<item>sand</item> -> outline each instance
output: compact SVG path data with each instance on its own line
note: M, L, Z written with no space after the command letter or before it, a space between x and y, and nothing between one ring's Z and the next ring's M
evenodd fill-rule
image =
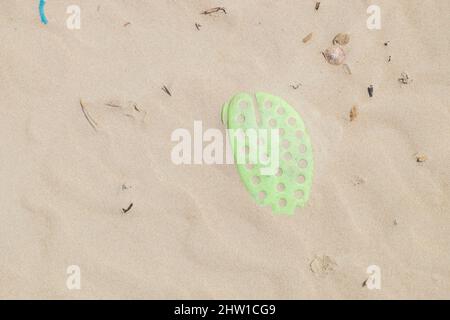
M0 137L0 298L106 299L110 298L139 299L450 299L450 195L449 23L450 2L444 0L352 1L322 0L319 11L314 11L315 0L241 1L47 0L48 26L39 22L38 2L16 0L3 2L0 14ZM192 130L195 119L203 121L204 128L223 128L219 117L222 104L239 92L265 91L284 98L302 115L314 145L315 179L309 204L292 216L274 215L269 208L259 207L246 192L234 165L174 165L169 156L174 146L169 136L177 127ZM321 54L339 31L352 36L345 48L351 76L341 67L327 64ZM382 30L367 30L367 7L375 3L382 8ZM73 4L81 6L81 30L68 30L66 8ZM380 266L382 288L370 290L364 285L369 265ZM81 290L69 290L66 283L69 265L79 265L81 272ZM97 125L95 131L81 112L80 98ZM202 11L219 6L225 7L228 14L200 15ZM414 81L406 85L398 82L403 71ZM351 107L357 106L358 116L349 122ZM368 98L367 86L374 85L374 97ZM416 154L427 157L425 163L416 161ZM133 207L126 215L121 211L133 202ZM314 36L304 44L302 40L311 32ZM170 90L172 97L160 89L164 85Z

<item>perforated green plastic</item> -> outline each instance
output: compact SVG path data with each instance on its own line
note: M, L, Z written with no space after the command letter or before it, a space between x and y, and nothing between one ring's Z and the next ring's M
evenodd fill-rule
M313 177L313 152L310 139L306 131L303 121L294 108L281 98L265 93L256 93L255 97L246 93L241 93L234 96L222 109L222 121L230 132L242 131L246 133L252 131L264 131L265 128L268 132L266 142L258 136L258 148L262 148L269 159L274 159L277 151L279 155L279 164L276 171L268 175L261 173L269 166L259 159L255 160L248 155L255 145L245 133L245 148L232 137L229 137L236 165L241 178L247 189L258 204L271 207L274 213L293 214L296 208L305 206L310 196ZM279 133L279 144L274 143L276 139L272 139L270 133L277 129ZM238 157L245 157L245 163L238 162Z

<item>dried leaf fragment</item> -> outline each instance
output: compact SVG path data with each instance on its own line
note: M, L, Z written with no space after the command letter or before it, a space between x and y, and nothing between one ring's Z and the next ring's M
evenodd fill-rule
M406 72L402 72L402 73L399 79L398 80L400 83L406 85L412 82L412 79L410 79L408 74Z
M338 44L343 46L348 44L350 40L350 38L349 34L343 33L339 33L334 37L333 42L334 45Z
M417 154L415 155L416 159L416 162L419 163L423 163L427 161L428 159L429 158L425 155L421 154Z
M325 255L321 257L315 257L310 264L310 268L311 272L317 274L321 275L325 275L334 272L337 266L337 263L330 257Z
M356 120L356 117L357 119L359 113L357 107L355 106L354 105L350 111L349 117L351 122L355 120Z
M302 39L303 43L306 43L312 39L313 33L309 33L305 38Z

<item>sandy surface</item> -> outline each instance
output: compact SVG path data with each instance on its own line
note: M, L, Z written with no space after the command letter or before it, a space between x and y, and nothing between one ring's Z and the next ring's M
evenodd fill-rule
M316 13L313 0L241 1L47 0L48 26L40 23L36 1L5 0L0 11L0 178L0 298L309 298L450 298L450 196L449 22L450 2L445 0L376 0L382 10L382 30L367 30L367 7L376 1L350 1L324 0ZM301 114L309 130L315 152L315 179L309 205L292 216L276 216L267 208L258 207L244 189L234 166L175 166L170 159L172 131L178 128L192 129L194 120L202 120L205 127L223 129L219 112L223 103L238 92L266 91L284 98ZM345 48L352 75L326 63L321 53L339 31L351 34L351 41ZM74 4L81 5L81 30L66 29L66 6ZM381 267L382 287L376 291L363 286L370 264ZM82 290L67 290L67 266L78 265L81 269ZM80 109L80 98L97 124L95 132ZM203 10L218 6L226 7L228 14L200 15ZM402 86L397 79L406 71L414 82ZM350 109L356 104L360 114L353 123L348 120ZM367 86L374 85L374 98L368 98ZM415 153L426 156L428 161L417 163ZM132 202L134 206L128 215L120 211ZM313 31L313 38L306 45L301 40ZM171 98L160 89L164 85L171 89ZM106 107L106 103L119 104L120 108ZM290 86L302 83L296 91Z

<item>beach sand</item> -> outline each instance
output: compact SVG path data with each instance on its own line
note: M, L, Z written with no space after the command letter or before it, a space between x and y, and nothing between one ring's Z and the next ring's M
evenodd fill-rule
M38 1L13 0L3 2L0 14L0 137L0 298L122 299L439 299L450 298L450 155L449 58L450 2L445 0L351 1L323 0L318 11L313 0L180 1L108 0L48 0L45 10L49 22L46 26L39 20ZM283 98L301 114L311 137L315 162L314 181L309 204L294 215L274 215L269 208L258 206L246 191L234 165L174 165L170 157L173 146L170 136L177 127L192 130L195 119L203 122L204 128L223 128L220 117L221 106L238 92L253 92L265 91ZM339 31L352 36L345 48L351 76L342 67L327 64L322 54ZM368 6L374 4L381 6L381 30L369 30L366 25ZM68 5L81 6L81 30L71 30L66 27ZM81 268L81 290L68 290L66 269L73 264ZM368 266L380 267L381 287L370 291L366 284ZM219 6L227 11L203 16L202 11ZM414 81L403 85L398 80L404 71ZM95 131L81 110L80 100L94 122ZM349 122L349 112L356 105L359 116ZM368 97L368 86L374 85L373 98ZM304 44L302 39L312 32L312 38ZM160 89L165 86L171 91L171 97ZM121 211L134 203L128 214Z

